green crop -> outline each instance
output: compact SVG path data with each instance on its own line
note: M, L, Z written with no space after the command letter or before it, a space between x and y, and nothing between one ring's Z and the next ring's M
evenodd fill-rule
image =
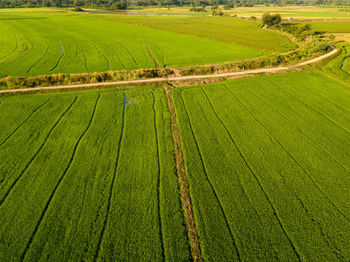
M191 261L191 254L178 185L171 129L171 119L164 90L160 88L140 87L127 90L121 89L5 97L0 98L0 220L0 260L111 261ZM194 216L202 255L206 261L350 261L350 193L350 87L317 71L270 76L263 76L190 87L180 87L172 89Z
M1 222L0 231L0 261L21 259L28 261L47 259L59 261L75 260L120 260L185 261L190 259L190 250L180 202L173 152L169 112L167 108L164 92L159 90L125 92L97 91L62 94L23 96L1 99L0 110L2 119L8 118L10 124L7 128L1 128L0 201ZM16 126L12 115L19 116Z
M204 258L211 261L230 261L239 259L249 261L324 260L328 261L349 260L350 228L349 188L350 184L350 98L349 87L319 74L307 73L295 73L278 76L271 76L250 78L199 87L175 89L173 93L176 105L187 173L189 180L195 216Z
M65 73L99 72L113 70L124 70L191 65L208 64L231 61L266 55L273 51L284 51L295 47L285 36L259 28L257 23L249 21L240 21L233 18L231 23L226 18L188 21L178 20L173 21L166 18L157 18L162 20L155 20L151 16L140 21L147 26L131 24L130 19L135 23L141 23L138 18L110 15L72 14L10 12L12 13L0 13L0 77L9 76L22 76L45 75ZM165 24L160 28L148 28L149 23ZM181 26L185 23L192 23L188 26ZM185 31L179 30L183 27Z

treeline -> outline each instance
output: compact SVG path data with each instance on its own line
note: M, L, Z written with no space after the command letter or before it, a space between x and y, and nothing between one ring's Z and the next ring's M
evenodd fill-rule
M90 8L97 7L103 8L120 9L127 9L128 3L124 0L0 0L0 8L5 8L28 7L74 7L72 6L81 7L92 7Z
M280 6L291 5L323 5L350 6L350 0L129 0L129 5L148 6L186 6L199 7L206 6L223 5L235 7L252 7L258 5L276 5Z
M117 9L125 9L129 6L185 6L200 7L204 6L225 5L231 7L231 8L244 6L245 7L251 7L257 5L278 5L282 6L287 5L323 5L350 6L350 0L0 0L0 8L30 7L71 7L75 6L82 7L95 7Z

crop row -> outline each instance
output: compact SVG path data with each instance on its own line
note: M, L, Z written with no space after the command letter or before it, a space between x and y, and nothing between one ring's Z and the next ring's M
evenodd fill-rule
M98 72L113 70L154 68L155 67L207 64L236 60L260 56L266 53L247 47L191 36L114 21L107 20L105 16L81 15L70 16L58 15L40 15L33 13L27 14L27 19L15 19L19 15L15 13L2 13L0 24L0 77L8 76L28 76L48 74L71 73Z
M254 260L308 260L347 261L350 257L348 247L350 243L350 210L348 204L350 197L348 190L350 183L350 164L349 87L317 74L298 73L281 76L252 78L204 86L200 88L177 88L174 92L187 173L193 198L193 206L204 258L211 261Z
M0 260L22 259L29 261L42 259L65 260L152 260L159 261L165 259L170 261L189 260L190 251L179 198L177 179L175 174L171 138L170 119L166 112L166 101L163 93L158 90L122 93L106 91L55 95L43 95L27 97L15 97L1 100L0 109L2 118L9 119L7 127L1 130L1 156L0 173L1 177L0 198L1 221L0 234ZM18 116L17 122L11 115ZM21 103L23 107L15 108Z
M164 91L160 88L132 89L125 90L92 91L7 97L0 98L0 214L0 261L23 260L27 261L48 260L104 260L191 261L191 253L180 196L171 131L171 118ZM186 200L192 204L201 253L204 259L210 261L350 261L350 195L348 189L350 185L350 90L348 86L318 73L294 73L284 75L249 78L201 86L176 88L172 90L191 199Z

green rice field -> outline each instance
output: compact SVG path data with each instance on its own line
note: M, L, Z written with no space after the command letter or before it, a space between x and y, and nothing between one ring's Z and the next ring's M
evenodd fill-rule
M187 172L191 189L195 214L204 258L209 261L348 261L350 257L350 211L349 207L350 165L350 87L318 74L299 73L280 76L258 77L197 87L175 89L174 93Z
M42 10L36 11L30 9L26 12L22 11L10 11L0 10L0 77L9 76L29 76L68 73L102 72L112 70L124 70L191 65L208 64L231 61L263 56L279 51L287 51L292 49L296 46L286 37L277 33L259 28L259 23L250 21L243 22L238 19L230 18L229 24L224 18L218 20L214 17L184 18L167 19L168 17L155 18L151 17L137 17L112 14L93 14L87 13L79 14L67 11L63 12ZM150 24L158 23L164 26L151 28ZM197 26L201 25L201 31L194 33ZM274 41L274 45L266 45L269 41ZM182 26L184 30L173 30ZM258 41L263 38L267 41ZM220 27L220 31L215 30Z
M192 255L180 197L172 136L171 118L164 89L155 87L132 88L0 97L0 233L0 261L192 261ZM190 87L180 87L172 89L187 177L202 256L205 261L350 261L350 190L350 86L316 72L304 72L272 76L263 76Z
M341 22L335 21L333 22L312 22L312 28L313 30L327 33L350 33L350 21L345 21Z
M159 90L151 90L126 92L86 92L63 94L21 96L1 99L0 155L2 160L0 166L0 261L37 261L41 260L62 261L122 260L137 261L188 261L190 257L190 250L180 202L173 152L169 115L164 94Z

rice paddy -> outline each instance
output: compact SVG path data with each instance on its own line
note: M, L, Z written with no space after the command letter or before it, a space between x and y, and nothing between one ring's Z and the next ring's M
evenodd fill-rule
M47 75L65 73L101 72L113 70L125 70L219 63L267 55L272 52L289 50L295 47L286 37L274 32L269 32L258 27L258 23L244 22L234 19L215 33L215 28L228 22L223 20L218 21L214 18L200 18L196 23L202 24L200 33L189 33L195 31L193 26L188 28L184 27L185 31L169 30L170 27L179 29L179 24L193 23L189 20L184 21L180 18L173 20L163 19L160 23L166 26L161 28L150 28L147 24L157 22L151 17L142 18L142 26L137 18L133 18L136 24L131 24L129 19L121 15L103 14L78 14L70 12L3 12L0 15L0 77L9 76L24 76ZM263 44L254 46L262 37L269 41L274 39L275 45L269 45ZM208 31L212 32L209 37L205 36Z

